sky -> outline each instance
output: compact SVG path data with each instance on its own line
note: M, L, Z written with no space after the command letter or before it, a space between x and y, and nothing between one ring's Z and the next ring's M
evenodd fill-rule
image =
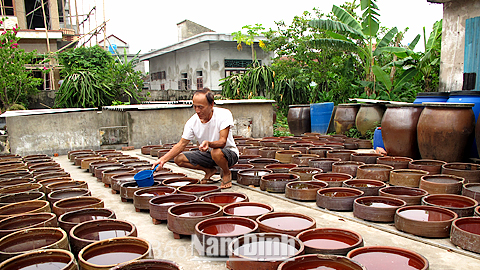
M271 28L276 29L275 21L284 21L289 25L295 16L299 16L305 11L311 11L316 7L324 13L330 12L333 5L341 5L345 0L322 0L272 1L244 0L236 1L214 0L183 0L179 1L171 0L77 0L78 14L86 14L93 6L97 6L97 11L90 19L92 29L103 21L103 5L105 5L105 17L107 21L106 36L113 34L128 43L130 47L130 53L138 52L145 53L153 49L159 49L177 42L177 23L187 19L220 33L228 34L241 30L242 26L260 23L267 29ZM380 17L380 25L390 28L395 26L401 31L409 27L404 40L404 44L409 43L418 34L423 34L423 27L426 28L427 38L435 21L442 19L443 13L443 4L430 4L425 0L403 0L399 1L387 0L377 0ZM423 51L423 41L419 43L414 51ZM98 42L104 37L98 37Z

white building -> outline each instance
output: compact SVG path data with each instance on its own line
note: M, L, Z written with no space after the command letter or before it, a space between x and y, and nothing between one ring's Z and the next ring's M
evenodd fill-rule
M251 64L252 60L252 54L250 46L243 45L243 50L237 51L237 41L233 40L231 35L216 33L209 29L187 20L177 23L179 31L179 42L172 45L143 54L140 59L142 61L149 61L150 85L150 90L195 90L207 87L213 90L217 90L221 89L219 85L221 79L233 73L239 73L244 72L247 66ZM264 52L256 42L254 47L258 61L262 64L270 65L273 54Z

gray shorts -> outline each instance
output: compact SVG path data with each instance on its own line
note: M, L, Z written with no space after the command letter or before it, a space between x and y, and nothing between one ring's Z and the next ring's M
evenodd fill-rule
M207 168L213 168L217 165L212 158L211 155L210 151L203 152L198 150L194 151L187 151L183 152L183 153L188 160L192 165L198 165ZM236 153L231 150L223 148L222 151L224 155L228 162L228 166L230 167L236 164L238 160L238 157Z

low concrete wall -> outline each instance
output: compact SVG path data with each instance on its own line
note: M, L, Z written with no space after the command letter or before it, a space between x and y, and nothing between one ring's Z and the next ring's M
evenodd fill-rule
M66 154L69 150L110 148L119 149L123 146L132 146L139 148L144 145L155 144L176 143L180 138L186 121L195 113L191 105L163 105L143 105L110 107L101 111L89 110L62 110L24 111L8 112L0 116L6 118L6 126L8 133L8 141L11 153L22 155L39 154ZM236 126L232 131L234 135L246 135L259 138L273 135L273 100L240 100L222 101L218 100L217 106L230 109L236 122ZM237 125L247 125L246 129ZM112 138L118 134L119 138Z

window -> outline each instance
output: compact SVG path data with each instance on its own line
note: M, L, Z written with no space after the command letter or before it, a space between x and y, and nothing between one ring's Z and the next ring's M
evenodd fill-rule
M165 90L165 84L160 84L160 90Z
M224 60L225 72L225 77L227 77L233 74L237 74L244 73L246 68L252 65L252 60L244 59L226 59ZM258 61L261 66L261 60L258 60Z
M203 88L203 79L204 78L200 77L198 78L197 79L197 90L202 90Z
M188 74L186 73L180 73L180 78L181 78L178 82L178 89L181 90L191 90L191 80L188 79Z
M50 73L44 74L40 71L38 71L34 70L36 71L32 71L32 76L35 78L39 78L43 79L43 83L38 86L37 87L38 90L51 90L51 84L50 77Z
M159 72L151 73L151 81L158 80L165 80L166 78L166 73L165 71L161 71Z
M2 4L3 14L11 16L15 16L15 13L14 0L1 0L2 2Z
M50 23L50 18L49 11L50 13L49 5L49 1L44 1L47 26L45 26L44 21L41 1L33 0L24 0L26 16L27 25L27 29L46 28L51 30Z

